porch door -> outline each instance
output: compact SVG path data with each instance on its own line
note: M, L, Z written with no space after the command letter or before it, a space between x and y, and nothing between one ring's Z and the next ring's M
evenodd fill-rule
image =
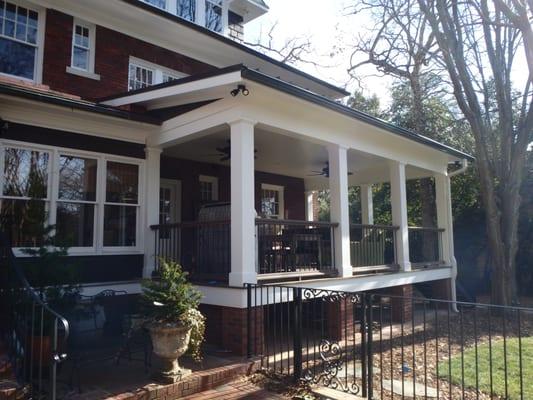
M171 180L161 179L160 184L160 192L159 221L160 225L176 223L181 222L181 182L176 180ZM161 257L181 263L181 229L174 227L166 229L160 229L159 234L159 253Z
M181 222L181 181L165 179L161 179L160 186L160 196L159 219L159 224L168 224Z

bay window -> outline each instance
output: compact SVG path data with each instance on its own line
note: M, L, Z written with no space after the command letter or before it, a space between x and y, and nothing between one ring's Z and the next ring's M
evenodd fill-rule
M0 0L0 73L30 80L36 80L39 61L39 13L35 10L20 5L15 1L6 1Z
M139 233L141 163L139 161L92 153L63 151L58 149L36 149L3 142L0 153L3 175L0 179L0 221L5 230L9 230L14 248L39 247L42 243L47 227L54 226L56 245L67 245L72 253L85 254L137 251L141 248Z

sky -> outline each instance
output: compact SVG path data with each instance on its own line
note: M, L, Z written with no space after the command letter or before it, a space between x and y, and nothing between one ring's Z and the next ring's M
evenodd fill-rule
M383 107L390 102L389 90L392 80L385 77L376 77L376 71L369 66L359 70L360 83L351 81L347 71L352 53L349 43L356 43L357 37L368 29L372 22L364 16L347 15L346 5L353 4L353 0L265 0L271 9L267 14L251 22L245 26L245 41L256 43L261 34L266 35L273 24L277 22L275 31L276 47L281 47L286 38L308 36L313 44L313 57L326 67L319 68L309 64L298 64L297 67L317 77L342 87L347 87L351 91L360 87L366 95L377 94L381 101ZM525 83L527 68L524 57L518 57L514 79ZM333 58L329 56L332 52L337 53Z

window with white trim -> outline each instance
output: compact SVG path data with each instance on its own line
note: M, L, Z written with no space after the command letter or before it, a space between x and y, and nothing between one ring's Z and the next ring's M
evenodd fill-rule
M18 2L0 0L0 73L30 80L36 80L39 59L39 39L42 34L39 29L39 12L33 9L21 6Z
M177 71L173 70L142 60L130 56L128 86L128 90L135 90L145 88L154 85L185 77L187 75Z
M213 31L221 33L224 31L224 27L228 25L228 12L227 7L223 7L223 0L139 0L141 1L168 12L172 14L205 27Z
M261 186L261 213L264 218L279 219L284 219L284 187L275 185L263 184Z
M73 253L121 252L139 250L140 240L139 218L141 206L139 199L142 162L133 159L62 149L43 147L29 147L15 143L5 142L0 150L4 173L0 178L0 216L3 226L11 227L13 247L18 248L37 247L43 243L43 227L55 226L55 238L58 245L67 245Z
M206 28L216 32L222 32L223 28L222 7L222 0L205 0L205 26Z
M218 178L211 176L205 176L201 175L199 178L200 194L200 198L201 202L206 203L211 202L218 201Z
M73 28L72 47L71 66L74 68L91 73L94 72L95 42L95 29L94 25L80 21L75 18Z

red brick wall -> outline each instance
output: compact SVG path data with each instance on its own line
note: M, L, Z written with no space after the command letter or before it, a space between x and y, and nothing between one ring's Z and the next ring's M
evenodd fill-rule
M219 201L229 202L231 197L230 174L230 168L225 166L167 157L161 157L161 178L182 180L182 221L188 221L195 220L199 209L200 202L199 175L216 176L219 180ZM260 172L256 172L255 181L256 211L260 213L260 188L262 183L283 186L284 188L284 199L286 215L290 219L305 220L305 188L303 179ZM210 154L208 149L205 154Z
M71 64L71 47L73 23L73 17L48 8L46 19L43 78L43 83L55 90L77 95L89 99L104 97L127 91L129 57L132 56L169 68L191 75L212 70L213 67L195 60L100 26L96 27L95 73L100 75L100 81L74 75L67 73L66 68Z
M247 325L247 309L236 308L208 305L200 305L200 310L206 318L206 342L219 348L224 350L228 350L237 355L243 356L247 355L248 332ZM259 354L262 348L264 339L263 314L263 310L260 306L252 310L252 353Z

